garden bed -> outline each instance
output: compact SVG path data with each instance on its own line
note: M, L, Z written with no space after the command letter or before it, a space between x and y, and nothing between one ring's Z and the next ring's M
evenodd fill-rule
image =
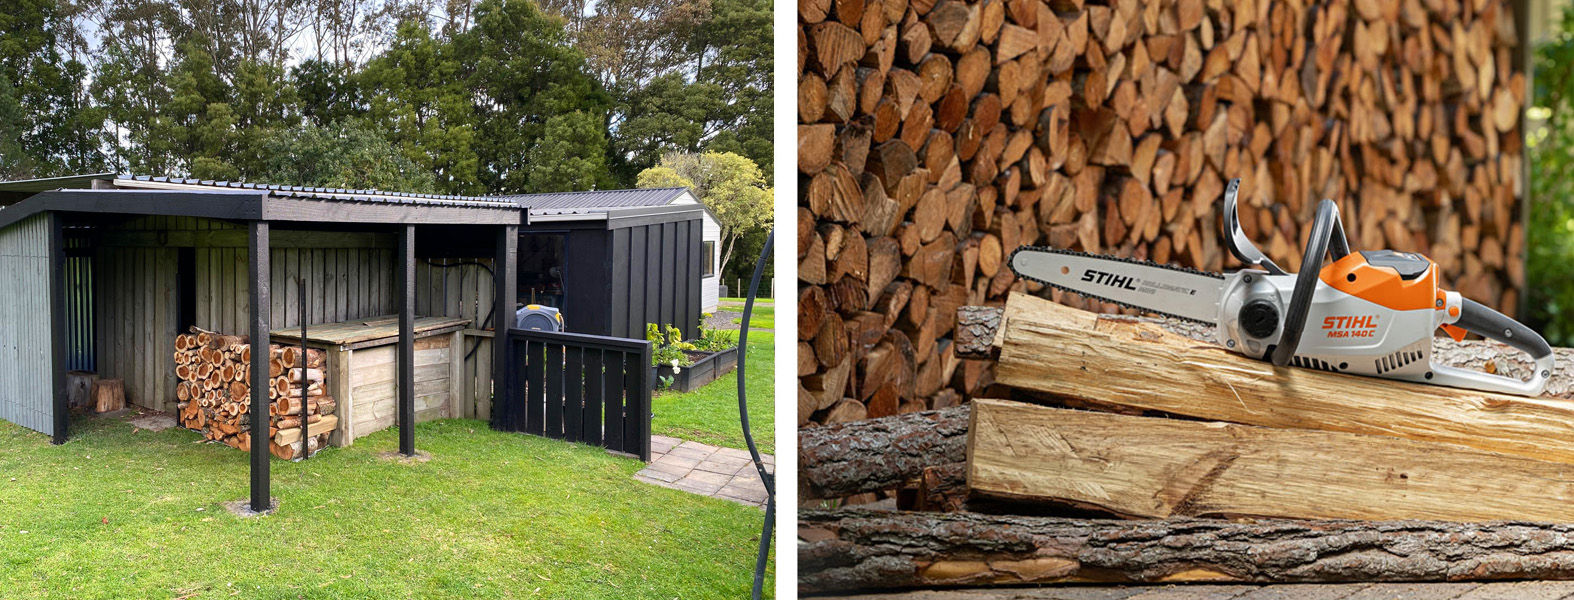
M653 366L652 386L660 390L665 378L671 378L671 385L665 389L683 392L691 392L719 378L735 369L737 364L738 348L735 346L715 352L684 351L694 363L690 365L681 367L675 375L673 365L665 364Z

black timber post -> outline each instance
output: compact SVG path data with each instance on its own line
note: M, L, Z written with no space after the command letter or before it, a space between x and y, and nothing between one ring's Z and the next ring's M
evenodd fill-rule
M508 333L514 322L514 309L517 298L517 261L518 225L504 225L498 232L494 270L494 288L495 292L493 322L494 326L492 373L493 391L491 422L493 428L507 427L511 430L518 430L517 424L512 421L517 418L507 384L513 367L510 363ZM507 418L503 418L504 411L508 413Z
M49 285L51 336L51 379L53 419L53 432L52 443L58 445L68 440L69 410L66 388L66 376L67 366L66 353L65 310L64 291L65 283L64 272L66 261L64 248L63 217L59 212L49 212L48 225L50 238L48 250L50 277Z
M415 225L404 225L398 243L399 260L398 275L399 290L398 309L399 313L398 370L398 424L400 432L400 453L409 456L414 455L414 332L415 280L414 265Z
M250 373L265 374L269 372L270 311L271 299L270 289L269 224L264 221L250 221L249 225L250 327L251 360ZM251 477L250 498L252 512L271 511L270 460L267 420L269 413L269 386L251 385L250 389L251 399L250 417L251 421L250 442ZM303 449L305 444L305 430L303 426ZM301 422L306 421L303 408Z

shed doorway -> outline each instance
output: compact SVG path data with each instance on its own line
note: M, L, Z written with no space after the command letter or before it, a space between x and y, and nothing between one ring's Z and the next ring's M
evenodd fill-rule
M565 258L565 231L521 234L518 250L518 297L520 302L564 309L566 305L564 280Z

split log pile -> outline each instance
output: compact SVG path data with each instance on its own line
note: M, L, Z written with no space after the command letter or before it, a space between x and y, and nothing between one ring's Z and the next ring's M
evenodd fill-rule
M1566 498L1574 494L1574 403L1574 349L1554 349L1559 363L1543 397L1523 397L1323 372L1251 360L1212 343L1210 330L1172 320L1094 314L1026 294L1011 294L1004 308L963 307L959 352L998 363L998 398L978 398L956 407L802 429L799 434L799 494L805 508L818 509L821 501L895 490L895 512L845 508L799 512L799 590L810 594L882 589L1073 582L1229 582L1449 581L1515 578L1574 579L1574 538ZM1530 362L1517 351L1498 343L1437 338L1432 359L1438 363L1523 377Z
M1229 178L1241 177L1244 231L1277 263L1295 271L1316 202L1329 197L1339 202L1354 247L1424 252L1439 264L1446 285L1512 316L1523 284L1523 233L1517 201L1523 163L1521 114L1527 86L1513 59L1519 39L1508 0L1336 0L1316 3L1202 0L799 0L799 199L798 218L800 425L833 423L950 406L984 394L994 379L989 361L952 357L960 305L1002 305L1009 291L1038 291L1014 278L1004 261L1020 245L1041 244L1219 271L1239 266L1220 245L1218 203ZM1054 292L1055 300L1092 311L1117 312L1117 308Z
M219 334L193 327L191 333L176 335L174 356L177 378L178 420L182 426L201 432L209 440L221 442L238 449L249 450L252 431L251 398L251 347L248 337ZM268 433L272 455L288 460L311 454L326 446L328 435L337 428L336 401L326 393L324 378L324 354L318 350L308 349L304 358L298 347L270 344L269 371L260 381L267 382L269 398ZM302 440L302 399L304 395L307 430L306 440ZM307 384L303 395L301 386L303 374Z

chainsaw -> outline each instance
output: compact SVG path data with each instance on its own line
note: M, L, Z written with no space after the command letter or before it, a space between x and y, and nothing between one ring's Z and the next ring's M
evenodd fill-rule
M1021 247L1008 260L1017 276L1059 289L1132 308L1216 326L1216 341L1229 349L1255 359L1270 359L1273 364L1487 391L1535 396L1541 394L1554 365L1553 353L1546 340L1528 327L1494 310L1440 287L1437 265L1420 254L1382 250L1351 252L1334 201L1323 199L1318 206L1299 273L1287 273L1255 247L1239 226L1236 203L1239 179L1229 182L1224 194L1225 244L1246 267L1229 275L1044 247ZM1529 381L1437 364L1431 361L1433 333L1439 328L1458 341L1468 332L1504 343L1529 355L1536 365ZM1325 254L1333 260L1323 266Z

